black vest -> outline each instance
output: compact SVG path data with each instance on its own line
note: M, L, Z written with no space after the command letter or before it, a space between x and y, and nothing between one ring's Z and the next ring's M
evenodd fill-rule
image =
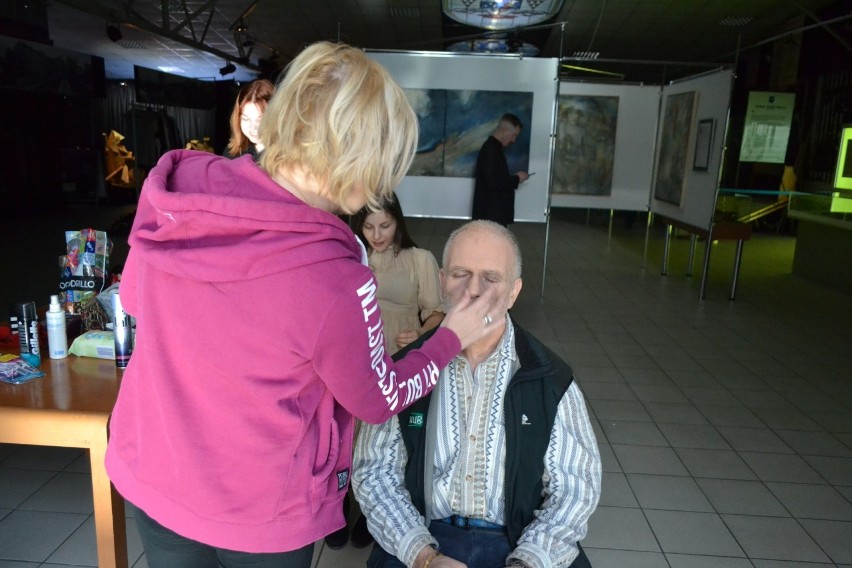
M526 526L533 520L533 512L542 505L544 461L559 403L573 380L572 369L550 350L513 322L515 337L515 346L521 366L511 380L507 390L504 407L506 436L505 493L505 523L511 544L514 548ZM398 418L408 457L405 475L405 484L418 511L424 515L424 471L426 427L431 393L399 413ZM429 337L429 332L395 355L397 359Z

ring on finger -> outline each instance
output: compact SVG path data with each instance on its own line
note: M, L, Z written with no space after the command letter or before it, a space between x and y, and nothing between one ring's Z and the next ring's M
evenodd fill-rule
M486 326L490 324L493 321L491 316L487 314L486 314L483 319L484 323Z

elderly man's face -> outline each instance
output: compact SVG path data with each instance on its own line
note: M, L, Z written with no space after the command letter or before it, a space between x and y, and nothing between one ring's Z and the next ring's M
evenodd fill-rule
M471 228L458 235L448 251L447 261L440 273L444 298L449 307L459 302L467 289L474 298L491 289L495 289L496 303L495 312L490 314L495 320L502 316L513 304L522 286L521 279L514 276L515 265L512 247L502 235L487 229L479 228Z

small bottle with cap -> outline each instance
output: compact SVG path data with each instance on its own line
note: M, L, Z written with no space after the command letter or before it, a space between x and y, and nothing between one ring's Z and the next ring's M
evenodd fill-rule
M116 292L112 297L113 302L114 320L114 335L115 361L116 367L123 369L127 367L133 351L133 335L130 316L124 310L118 293Z
M51 295L49 308L46 314L46 323L48 342L49 357L52 359L59 359L66 358L68 353L66 326L66 315L60 304L58 295Z

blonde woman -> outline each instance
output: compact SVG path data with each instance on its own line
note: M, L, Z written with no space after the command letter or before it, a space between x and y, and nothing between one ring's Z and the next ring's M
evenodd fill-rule
M182 150L166 153L146 179L129 242L130 249L120 289L122 304L137 320L136 348L124 375L112 421L106 464L110 479L135 512L149 567L250 566L310 567L314 542L344 526L341 503L348 489L355 418L380 424L432 390L438 371L465 347L490 332L494 294L465 298L448 313L433 337L396 363L385 348L375 280L362 245L337 214L354 212L368 204L375 207L389 196L410 166L417 140L417 121L402 91L383 67L350 46L321 43L307 47L290 65L264 113L259 135L265 148L259 164Z

